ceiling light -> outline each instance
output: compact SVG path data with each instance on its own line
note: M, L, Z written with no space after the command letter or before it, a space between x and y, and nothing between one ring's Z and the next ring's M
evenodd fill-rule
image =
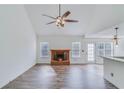
M120 28L116 27L115 30L115 34L113 38L114 43L117 47L118 45L118 31L116 31Z

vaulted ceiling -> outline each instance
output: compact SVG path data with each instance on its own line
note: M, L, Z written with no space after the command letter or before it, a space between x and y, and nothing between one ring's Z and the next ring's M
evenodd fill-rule
M35 5L36 4L32 5L25 5L25 8L31 21L35 31L37 35L78 35L93 34L106 29L117 24L124 22L124 5L102 5L84 4L86 5L80 4L71 5L73 4L67 4L61 5L62 9L61 11L63 15L67 10L71 11L71 15L69 15L70 20L71 19L76 19L80 21L77 23L66 23L64 28L62 28L58 29L55 24L45 25L47 23L54 20L51 19L43 16L41 15L44 14L50 15L55 17L58 16L58 5L54 4L41 4Z

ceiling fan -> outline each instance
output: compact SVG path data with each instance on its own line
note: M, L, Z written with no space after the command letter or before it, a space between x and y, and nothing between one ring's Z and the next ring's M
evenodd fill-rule
M61 5L59 3L59 12L57 17L53 17L45 14L42 15L53 19L55 21L52 21L46 24L47 25L54 23L55 23L57 27L64 27L66 21L67 22L78 22L78 20L71 20L66 18L72 13L70 11L66 11L61 17Z

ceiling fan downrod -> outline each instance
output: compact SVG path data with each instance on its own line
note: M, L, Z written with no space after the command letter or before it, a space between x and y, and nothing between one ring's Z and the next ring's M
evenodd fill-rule
M59 4L59 16L61 16L61 4Z

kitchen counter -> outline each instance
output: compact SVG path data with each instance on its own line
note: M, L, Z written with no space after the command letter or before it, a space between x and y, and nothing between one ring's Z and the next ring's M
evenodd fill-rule
M113 84L117 87L122 89L123 88L124 90L124 57L102 57L103 59L104 64L103 62L104 66L104 79L105 79L112 83Z
M124 64L124 57L102 57L104 58L112 60L114 60L115 63L115 61L118 62L123 62Z

